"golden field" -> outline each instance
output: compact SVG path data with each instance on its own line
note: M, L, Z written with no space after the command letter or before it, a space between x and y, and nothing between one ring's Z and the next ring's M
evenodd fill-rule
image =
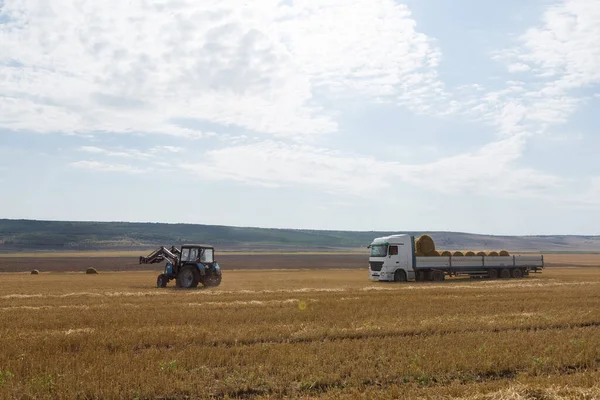
M319 398L330 399L460 398L465 399L600 399L600 268L547 268L543 273L516 280L451 279L440 283L426 282L397 284L369 282L367 270L223 270L223 284L218 288L185 290L154 288L158 267L152 272L104 272L94 276L81 273L0 273L0 398L71 399Z

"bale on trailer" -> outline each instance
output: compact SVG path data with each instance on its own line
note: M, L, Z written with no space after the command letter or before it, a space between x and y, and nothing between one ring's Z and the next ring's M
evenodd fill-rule
M427 254L436 250L435 248L435 244L432 238L428 235L423 235L417 239L415 243L416 249L416 251L421 253L423 254Z
M467 251L465 254L465 256L475 256L475 253L472 251Z
M433 257L440 256L440 253L439 252L434 250L434 251L427 253L428 258L429 257Z
M498 252L494 251L492 251L488 253L488 256L492 257L496 257L499 256Z
M510 256L509 252L505 250L501 250L499 253L499 255L504 257L505 256Z
M442 256L443 256L447 257L452 255L452 253L450 251L446 250L442 252L441 255Z
M453 256L457 257L461 257L465 255L464 254L462 251L455 251L453 254Z
M476 253L477 256L486 256L486 253L482 251L478 251L480 252Z

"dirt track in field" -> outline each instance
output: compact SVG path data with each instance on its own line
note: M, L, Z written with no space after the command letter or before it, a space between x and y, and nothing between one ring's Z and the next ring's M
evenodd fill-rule
M349 269L368 268L368 254L296 254L290 255L274 254L244 255L224 254L218 256L217 261L223 270L244 269L303 269L338 268ZM82 271L89 267L93 267L100 271L115 271L162 270L164 263L145 265L140 265L136 257L104 257L32 258L6 257L0 259L0 272L25 272L35 269L45 272L59 272Z
M224 270L253 269L329 269L333 268L352 269L368 268L368 254L341 254L337 253L309 254L266 254L218 254L217 261ZM25 272L35 269L45 272L59 272L82 271L89 267L93 267L100 271L117 271L162 270L164 263L145 265L139 265L137 257L109 256L97 257L89 256L75 257L71 256L63 258L57 257L0 257L0 272ZM600 267L600 254L552 254L544 255L546 267Z

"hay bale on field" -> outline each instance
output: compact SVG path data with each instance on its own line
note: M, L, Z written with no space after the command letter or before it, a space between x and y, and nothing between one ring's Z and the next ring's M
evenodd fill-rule
M434 251L427 253L427 256L430 257L440 256L440 253L439 252L434 250Z
M495 257L499 256L498 252L494 251L492 251L488 253L488 256Z
M417 252L419 252L423 254L427 254L431 252L435 251L435 244L432 238L428 235L422 235L417 239L415 244Z
M446 250L444 251L442 251L441 256L450 256L453 254L450 251Z
M500 256L510 256L509 252L505 250L501 250L499 253Z
M32 275L37 275L39 274L39 270L35 269L34 268L31 272Z
M480 251L475 254L478 256L485 256L488 254L484 253L486 252Z
M90 267L86 269L85 273L88 274L98 274L98 272L95 268L91 267Z
M475 256L475 252L471 251L467 251L465 254L465 256L470 256L468 257Z
M457 257L461 257L465 255L464 254L462 251L455 251L453 254L453 256Z

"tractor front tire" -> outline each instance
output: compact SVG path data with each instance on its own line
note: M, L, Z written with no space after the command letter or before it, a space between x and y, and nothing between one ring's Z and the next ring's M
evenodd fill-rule
M168 280L167 276L164 274L160 274L157 278L157 287L160 288L164 288L167 286Z
M185 289L197 287L199 282L199 273L197 269L191 266L187 266L182 268L177 275L176 279L176 283L178 288L185 288Z

